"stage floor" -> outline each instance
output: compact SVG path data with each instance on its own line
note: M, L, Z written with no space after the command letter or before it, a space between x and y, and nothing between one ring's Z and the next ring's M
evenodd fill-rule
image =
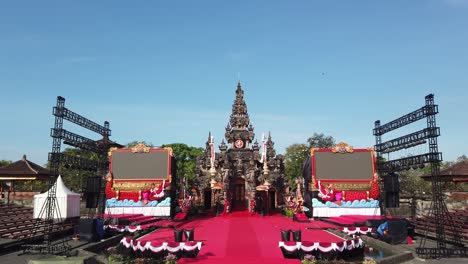
M178 222L176 228L194 228L194 237L195 241L202 242L202 247L196 258L181 258L178 263L241 263L245 264L250 263L300 263L299 259L285 259L279 245L281 238L280 230L289 229L296 230L300 229L302 232L302 244L310 246L311 244L319 242L324 244L343 243L343 239L323 229L326 228L334 228L338 229L339 227L332 224L319 221L312 221L308 223L293 222L292 218L287 218L278 214L270 216L251 216L246 212L233 212L226 216L192 218L182 222ZM139 239L141 244L151 241L157 246L164 242L174 243L174 237L172 229L162 229L149 234Z

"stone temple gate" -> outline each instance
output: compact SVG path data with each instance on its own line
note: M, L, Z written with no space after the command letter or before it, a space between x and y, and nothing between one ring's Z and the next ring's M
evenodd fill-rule
M209 134L204 154L197 160L196 173L196 180L205 208L209 208L215 205L219 198L228 200L233 208L249 208L251 200L261 201L266 206L267 210L283 204L284 178L284 164L282 155L276 155L270 132L267 138L262 135L261 144L256 140L252 143L255 138L254 128L250 122L246 104L244 100L244 92L239 81L236 91L236 97L232 106L232 113L225 129L225 137L219 145L219 152L216 152L213 137Z

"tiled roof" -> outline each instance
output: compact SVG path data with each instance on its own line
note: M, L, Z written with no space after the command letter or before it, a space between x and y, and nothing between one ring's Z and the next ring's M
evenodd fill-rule
M440 175L455 176L468 176L468 159L467 161L463 161L456 163L449 167L440 171Z
M35 176L41 178L47 177L51 174L49 170L37 164L26 159L25 154L22 159L0 168L0 177L10 177L14 178L21 177L28 177Z

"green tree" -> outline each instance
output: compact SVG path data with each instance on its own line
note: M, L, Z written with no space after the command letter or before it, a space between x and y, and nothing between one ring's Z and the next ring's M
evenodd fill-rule
M134 141L127 143L125 146L125 147L130 148L136 146L138 144L142 143L147 146L149 147L153 147L155 146L151 143L144 141Z
M296 186L295 180L302 177L302 170L305 160L308 156L309 148L306 144L300 144L296 143L291 145L286 148L286 152L284 156L285 174L286 178L291 186Z
M78 167L67 164L61 164L60 172L62 176L63 180L67 187L76 192L81 192L86 188L87 178L94 176L103 176L96 174L99 172L83 170ZM63 152L68 155L75 156L91 160L99 161L98 160L104 161L108 161L108 155L99 155L96 153L84 150L77 148L66 148Z
M431 175L431 168L430 164L428 164L421 168L412 169L405 171L399 172L400 178L400 188L401 192L407 194L412 195L426 193L428 194L432 191L431 186L431 182L425 180L420 176L427 175ZM460 162L464 162L468 159L466 155L462 155L453 161L444 162L440 164L440 169L444 169L454 165ZM448 182L443 184L443 188L447 190L455 190L456 188L454 183ZM461 185L461 189L464 190L465 186Z
M84 170L80 168L75 164L68 164L61 162L59 169L59 173L62 177L65 184L69 189L75 192L82 192L86 188L87 178L93 176L103 176L96 174L100 172ZM91 160L95 160L108 161L108 155L100 155L96 153L84 150L77 148L67 148L61 152L67 155L78 157ZM41 191L46 191L47 187L47 183L45 182L39 186L41 186ZM48 163L46 167L50 169L50 163Z
M327 136L322 133L315 133L307 139L307 144L300 143L296 143L291 145L286 148L285 159L285 174L288 181L291 187L295 188L296 185L295 180L302 177L302 169L305 161L308 156L309 158L309 152L310 148L329 148L335 145L335 139L331 136Z
M171 144L165 144L160 147L171 147L173 151L173 154L177 161L177 176L179 179L179 181L182 181L184 177L185 177L189 186L193 184L195 178L196 158L203 154L204 149L187 145L182 143L175 143Z
M318 134L319 133L314 133L313 136L308 138L307 141L309 145L309 148L329 148L335 145L335 139L331 136L326 136L322 133Z
M425 181L421 176L426 174L430 174L430 166L426 166L425 168L410 169L410 170L402 171L399 173L400 189L401 193L409 195L416 195L431 192L431 184L429 181Z
M8 165L12 163L12 161L6 160L0 160L0 167L2 167Z

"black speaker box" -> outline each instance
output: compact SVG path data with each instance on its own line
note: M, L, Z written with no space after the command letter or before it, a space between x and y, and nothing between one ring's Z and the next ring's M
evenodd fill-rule
M406 242L408 236L407 223L405 219L391 219L386 221L388 221L388 233L385 237L385 241L391 244L400 244Z
M101 177L96 176L92 176L87 178L86 192L89 193L100 193L101 189Z
M398 174L391 174L384 176L384 190L387 192L399 192L400 189L399 180Z
M298 230L293 230L292 233L293 237L293 241L297 242L301 242L301 231L300 229Z
M99 193L86 193L86 208L96 208L98 207L99 197Z
M83 239L87 241L95 241L97 238L97 233L95 227L94 219L80 219L79 224L79 229L80 239Z
M174 229L174 236L175 242L182 242L183 234L183 229Z
M281 232L281 241L290 241L291 231L292 230L283 230L279 231Z
M184 229L185 237L185 241L194 241L194 229Z
M385 207L390 208L398 208L399 206L399 193L397 192L386 192L385 195Z

